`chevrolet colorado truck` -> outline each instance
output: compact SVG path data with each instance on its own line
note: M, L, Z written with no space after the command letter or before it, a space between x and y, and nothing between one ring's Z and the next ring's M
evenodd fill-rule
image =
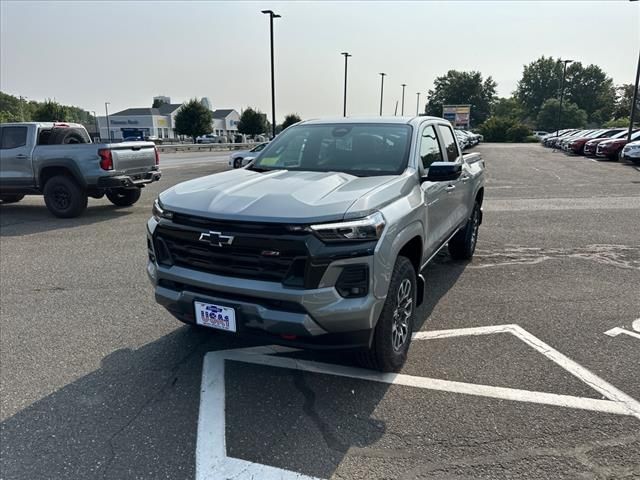
M45 203L50 212L56 216L66 218L78 216L87 208L88 197L99 198L106 196L115 206L130 206L137 202L145 185L160 179L159 158L155 144L150 142L92 143L83 125L68 123L34 123L0 123L0 202L13 203L22 200L25 195L44 195Z
M159 194L148 222L148 274L155 289L155 300L181 321L241 335L267 336L267 341L302 347L359 349L365 367L394 372L404 363L411 340L415 313L426 289L420 272L445 245L454 259L470 259L475 250L484 196L484 162L479 153L462 155L450 123L440 118L422 116L414 118L337 119L304 121L289 127L267 145L249 166L183 182Z

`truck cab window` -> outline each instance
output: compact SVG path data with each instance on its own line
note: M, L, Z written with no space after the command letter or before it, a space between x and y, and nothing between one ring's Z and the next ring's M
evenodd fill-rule
M420 145L420 156L424 169L428 169L431 164L435 162L439 162L443 161L442 154L434 126L428 126L423 130Z
M26 145L27 131L27 126L6 126L2 128L0 142L0 149L11 149L21 147Z
M439 125L440 134L444 144L448 161L453 162L457 162L460 153L451 128L443 125Z

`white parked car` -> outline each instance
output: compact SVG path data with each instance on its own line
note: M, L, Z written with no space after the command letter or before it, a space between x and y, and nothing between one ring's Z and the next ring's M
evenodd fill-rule
M196 143L201 144L222 143L224 143L224 138L213 134L206 134L204 135L196 138Z
M549 132L543 131L533 131L533 135L539 139L539 140L549 135Z
M627 144L621 151L620 158L624 160L629 160L636 164L640 164L640 140L636 140L638 141L633 141Z
M268 143L266 141L265 143L261 143L249 150L240 151L236 151L231 154L229 158L229 166L236 168L240 168L246 165L257 156L259 152L263 150Z

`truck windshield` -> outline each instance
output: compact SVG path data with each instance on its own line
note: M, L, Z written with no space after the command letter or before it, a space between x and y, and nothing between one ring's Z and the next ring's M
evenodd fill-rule
M267 146L251 168L260 171L279 169L299 171L337 171L359 176L389 175L400 174L407 166L411 134L411 126L402 124L367 124L350 123L346 124L330 124L302 125L289 128Z

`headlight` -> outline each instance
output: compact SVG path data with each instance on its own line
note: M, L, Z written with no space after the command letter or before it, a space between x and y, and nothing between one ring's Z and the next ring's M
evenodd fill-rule
M160 221L162 218L172 220L173 216L173 213L162 208L158 199L157 198L154 202L152 209L152 214L156 221Z
M311 225L310 228L315 234L323 240L328 242L351 241L370 241L379 239L383 232L385 227L385 220L383 216L379 211L369 216L358 220L316 225Z

